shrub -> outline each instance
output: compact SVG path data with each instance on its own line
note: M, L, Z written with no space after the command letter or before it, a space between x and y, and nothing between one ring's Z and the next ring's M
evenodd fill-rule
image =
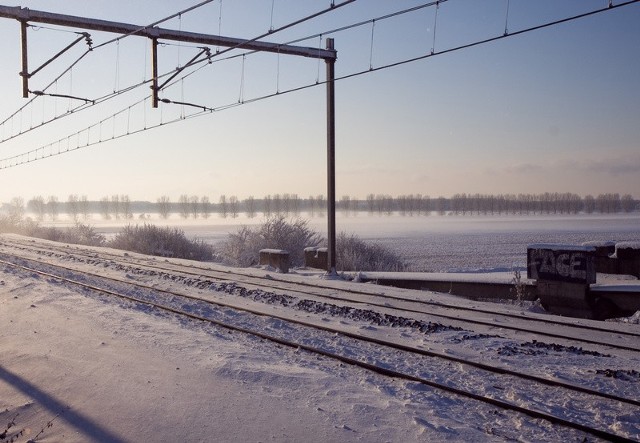
M259 260L259 250L268 248L285 250L289 252L291 266L302 266L304 262L304 248L319 245L322 241L322 236L307 226L309 222L302 220L288 221L282 216L269 219L259 227L253 229L245 226L241 228L235 233L229 234L228 238L221 244L221 251L225 262L232 265L246 267L256 265Z
M98 234L92 226L78 223L74 227L68 229L63 232L63 242L77 244L93 246L102 246L106 240L102 234Z
M60 229L53 227L41 227L33 223L25 227L25 235L33 237L42 238L47 240L72 244L78 244L92 246L102 246L105 242L105 237L101 234L95 232L94 228L88 225L77 224L73 227L64 229Z
M62 229L51 227L43 227L29 218L25 220L18 220L2 217L0 220L0 232L13 233L36 238L40 238L52 241L93 246L102 246L105 242L105 237L97 233L91 226L78 223L73 227Z
M319 234L308 227L308 222L304 220L286 221L283 216L268 219L265 223L256 228L242 227L235 233L229 234L227 240L222 243L221 252L225 262L235 266L253 266L259 263L259 250L269 248L287 250L290 255L290 262L292 266L302 266L304 262L304 248L319 245L327 242ZM336 258L339 271L405 271L406 266L399 256L381 245L367 243L356 236L340 233L336 239Z
M406 265L398 255L386 248L376 243L367 243L355 235L351 235L341 232L336 239L336 263L340 271L402 271L406 270Z
M17 224L15 220L11 217L4 215L0 215L0 233L18 233L17 230Z
M213 247L200 240L191 240L187 239L183 231L175 228L160 228L154 225L145 224L142 226L127 226L114 237L108 244L108 246L119 249L151 255L167 256L169 257L190 259L202 261L210 261L214 259Z

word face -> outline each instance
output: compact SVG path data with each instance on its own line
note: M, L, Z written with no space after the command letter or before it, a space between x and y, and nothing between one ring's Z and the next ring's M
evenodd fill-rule
M583 250L547 248L541 248L533 246L527 250L527 260L528 278L539 280L550 280L589 284L595 283L596 278L594 253L590 250Z

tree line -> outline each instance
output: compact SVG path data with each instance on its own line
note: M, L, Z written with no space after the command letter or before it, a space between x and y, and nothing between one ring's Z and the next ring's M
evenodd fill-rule
M258 216L299 216L303 212L312 217L325 215L327 208L326 198L322 195L301 198L295 193L267 195L260 199L249 196L241 201L236 195L222 195L213 203L208 196L182 195L175 201L164 194L154 202L144 201L132 201L127 194L117 194L90 201L86 195L71 194L65 201L61 201L55 196L35 196L26 202L20 197L13 198L9 203L3 205L3 211L20 220L27 212L40 221L47 219L55 221L63 213L77 221L90 218L95 213L106 219L124 220L133 219L135 213L141 218L147 218L151 214L157 214L163 219L168 219L173 213L185 219L208 218L214 214L224 218L236 218L242 213L251 218ZM364 200L345 195L336 201L336 209L346 216L364 212L371 214L388 215L395 213L406 215L452 214L457 215L511 215L601 213L627 213L639 210L639 203L629 194L608 193L595 196L589 195L582 197L573 193L509 194L472 194L460 193L449 198L415 194L393 196L385 194L368 194Z

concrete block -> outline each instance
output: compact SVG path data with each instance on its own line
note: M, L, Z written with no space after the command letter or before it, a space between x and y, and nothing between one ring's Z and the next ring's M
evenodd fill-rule
M282 273L288 273L290 264L289 252L284 250L276 249L264 249L259 251L259 265L267 265L272 267Z
M328 268L328 249L323 247L309 247L304 249L304 253L305 267L327 270Z

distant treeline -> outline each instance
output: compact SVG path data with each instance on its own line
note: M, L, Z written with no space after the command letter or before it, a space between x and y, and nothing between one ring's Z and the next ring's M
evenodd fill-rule
M19 197L2 205L3 212L13 217L22 218L27 213L39 220L55 220L63 213L75 219L88 219L93 214L99 214L105 219L132 219L136 213L141 219L151 214L156 214L165 219L175 213L183 218L207 218L214 214L224 217L236 218L242 213L251 218L258 216L298 216L303 212L312 217L325 215L327 206L326 198L322 195L301 198L296 194L272 194L259 199L251 196L242 200L234 196L221 195L217 202L212 202L207 196L183 195L175 202L167 196L161 196L155 202L143 201L131 201L128 195L118 195L106 196L97 201L89 200L86 195L69 195L66 201L61 201L55 196L44 197L37 196L25 202ZM341 197L336 203L337 210L346 215L364 212L371 214L389 215L396 213L407 215L453 214L458 215L509 215L602 213L627 213L639 210L639 202L629 194L622 195L614 193L581 196L571 193L516 194L487 195L462 193L448 198L442 197L432 198L426 195L416 194L395 196L370 194L363 200L346 195Z

